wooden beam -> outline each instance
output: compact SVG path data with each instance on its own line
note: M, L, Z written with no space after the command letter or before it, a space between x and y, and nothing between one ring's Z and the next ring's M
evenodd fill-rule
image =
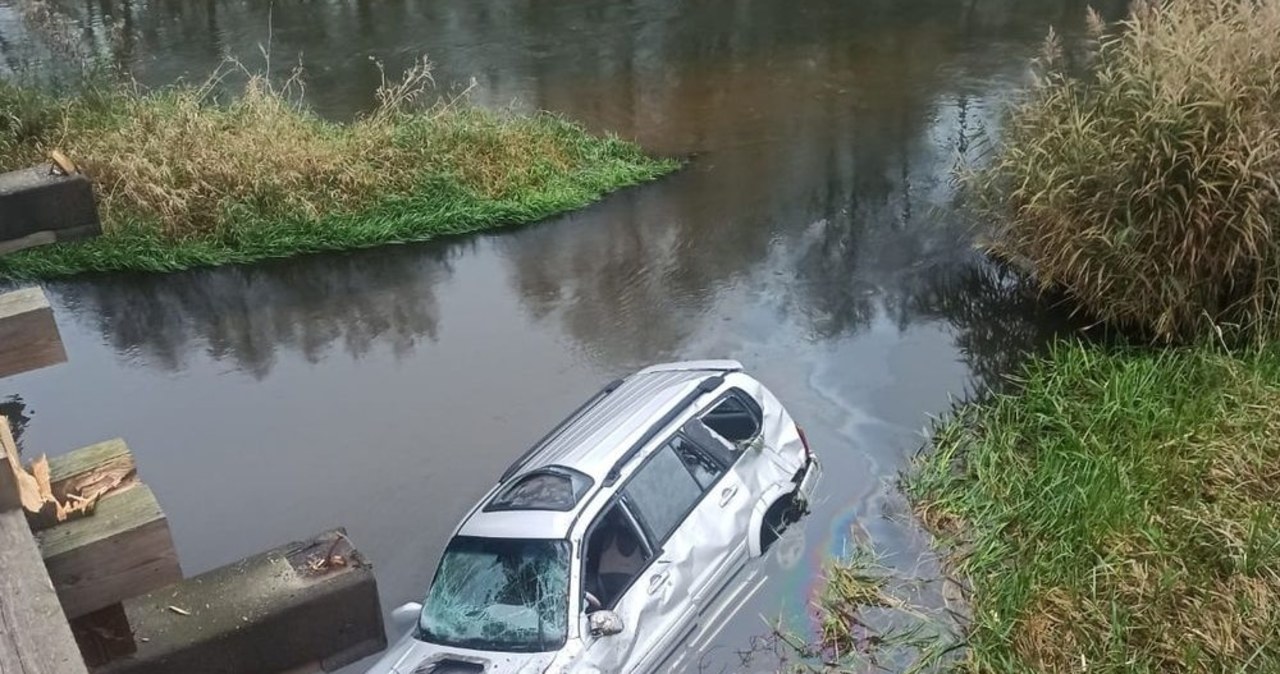
M5 417L0 416L0 512L16 509L23 509L21 477L25 472L21 466L21 460L11 433L8 421Z
M86 670L27 523L25 513L20 509L7 509L0 513L0 672L26 674L86 674Z
M302 542L288 544L125 602L126 612L138 642L136 653L96 669L94 674L240 674L246 672L332 671L386 648L386 637L375 580L371 569L339 529Z
M86 671L77 646L50 580L27 520L27 512L23 505L18 476L30 478L23 469L7 420L0 416L0 674L82 674Z
M0 378L66 361L66 355L51 308L43 291L39 288L33 287L0 294Z
M150 489L139 483L129 489L102 497L93 515L60 523L36 533L40 551L67 616L74 618L180 580L182 574L166 518Z

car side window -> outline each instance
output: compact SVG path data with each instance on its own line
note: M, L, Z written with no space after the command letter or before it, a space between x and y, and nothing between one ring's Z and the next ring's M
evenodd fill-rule
M584 606L587 613L601 609L612 609L627 589L653 558L653 552L620 503L614 503L592 526L586 544L583 582Z
M708 490L724 471L724 465L711 456L692 441L678 434L668 444L678 456L703 491Z
M648 531L655 545L660 545L677 526L702 495L703 489L671 445L667 444L657 451L636 473L629 481L624 491L626 501L633 508Z
M727 396L701 417L703 425L733 445L739 446L753 439L759 434L761 427L761 414L758 404L740 391L735 390Z

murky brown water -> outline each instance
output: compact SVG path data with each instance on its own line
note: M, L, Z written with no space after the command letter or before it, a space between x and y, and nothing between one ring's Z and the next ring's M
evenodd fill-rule
M124 58L145 83L202 76L226 54L252 59L270 34L274 68L281 73L301 54L309 72L307 97L323 114L343 119L368 106L378 77L371 56L396 69L428 52L442 88L474 80L472 99L485 105L547 108L637 140L657 152L695 157L685 171L659 183L623 192L588 210L533 227L442 242L166 276L106 276L50 285L71 363L3 382L26 405L28 451L60 451L114 436L125 436L164 506L187 573L199 572L294 538L340 524L375 562L386 609L420 596L455 522L513 458L602 382L657 360L713 357L739 358L789 405L825 461L827 476L815 513L805 523L806 557L728 626L710 669L743 669L736 655L770 616L802 617L822 556L847 549L852 528L864 530L904 573L928 575L927 539L910 521L892 483L922 441L921 430L957 397L1005 373L1021 351L1043 343L1055 322L1016 295L970 252L970 230L954 211L950 171L958 157L975 158L1050 23L1076 31L1087 3L1082 0L647 1L418 0L67 2L63 4L95 21L114 16L126 30ZM12 66L27 57L8 0L0 0L0 52Z

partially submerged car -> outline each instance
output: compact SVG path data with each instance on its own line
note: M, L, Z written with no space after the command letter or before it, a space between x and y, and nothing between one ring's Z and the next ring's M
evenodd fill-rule
M518 459L466 517L447 545L424 603L401 606L392 617L417 623L371 670L369 674L457 674L475 672L645 672L679 663L689 643L704 643L718 631L728 606L744 599L744 572L768 549L790 517L804 510L821 471L802 432L778 400L735 361L698 361L653 366L605 387Z

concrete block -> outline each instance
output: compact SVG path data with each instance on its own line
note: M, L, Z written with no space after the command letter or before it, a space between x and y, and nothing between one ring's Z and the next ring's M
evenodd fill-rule
M371 568L340 529L300 542L292 543L124 602L137 644L137 652L93 670L100 674L241 674L250 672L268 674L316 667L328 672L386 648L386 638L376 584Z
M95 236L100 233L100 223L91 184L83 174L66 176L54 174L48 164L0 174L0 243L33 237L42 232L51 232L54 240L59 241Z

